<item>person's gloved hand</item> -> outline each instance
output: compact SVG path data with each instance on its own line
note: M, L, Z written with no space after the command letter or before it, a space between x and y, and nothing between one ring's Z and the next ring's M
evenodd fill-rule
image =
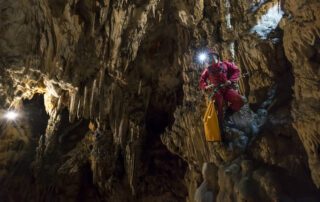
M213 87L212 85L211 85L209 85L205 87L205 91L209 91L214 88Z
M229 86L233 83L229 80L227 80L224 85L225 86Z
M210 92L211 88L210 84L208 87L207 85L203 91L206 95L207 94Z

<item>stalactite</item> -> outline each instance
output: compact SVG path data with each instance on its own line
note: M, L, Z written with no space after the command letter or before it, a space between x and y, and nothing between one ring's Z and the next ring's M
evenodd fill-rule
M0 58L0 157L0 198L4 201L129 201L186 201L201 200L206 197L219 202L296 200L303 201L306 197L318 202L317 189L320 185L319 165L319 103L318 72L320 3L316 0L271 0L241 1L230 0L210 1L197 0L179 1L147 0L127 1L54 0L33 2L18 0L1 1ZM226 143L206 142L202 121L206 106L206 95L198 87L199 76L207 68L195 61L197 50L218 50L223 59L235 63L247 77L239 79L240 93L245 97L246 104L230 118L237 127L223 126ZM8 106L22 108L21 118L12 123L2 117ZM38 96L44 99L44 104L37 103L37 107L30 109L28 102ZM34 116L34 111L43 115Z

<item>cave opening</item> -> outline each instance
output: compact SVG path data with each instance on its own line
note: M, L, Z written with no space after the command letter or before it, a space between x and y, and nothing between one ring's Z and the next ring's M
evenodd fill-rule
M187 163L181 158L176 155L172 154L162 142L160 138L160 135L165 132L167 127L171 127L174 121L173 114L177 105L178 101L172 102L170 106L165 100L169 97L173 97L170 95L163 95L161 99L157 99L156 95L150 97L154 98L150 103L147 113L146 120L146 128L147 134L143 150L144 154L141 161L145 163L143 177L144 185L141 190L145 190L140 194L143 196L142 200L151 200L152 197L157 200L162 199L177 201L184 201L187 196L187 190L184 183L184 178L187 168ZM176 92L178 98L181 89Z
M40 94L35 94L32 99L28 100L23 100L23 109L25 116L25 118L29 121L31 126L33 126L33 128L34 132L31 134L35 134L39 139L39 135L44 134L48 123L49 117L49 116L46 111L44 101L44 96Z
M32 201L37 193L32 186L25 187L25 184L34 185L33 161L34 161L36 154L36 149L41 135L45 134L46 129L49 117L46 112L45 108L43 95L35 94L31 100L23 100L21 109L19 111L19 117L16 121L2 123L0 141L0 155L6 156L6 159L0 162L0 198L4 201ZM18 195L14 193L19 193Z

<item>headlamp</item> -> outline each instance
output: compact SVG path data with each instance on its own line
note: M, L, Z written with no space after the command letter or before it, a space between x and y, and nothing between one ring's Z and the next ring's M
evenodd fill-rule
M205 53L201 53L198 55L198 59L200 63L204 63L204 62L207 58L207 54Z
M203 53L200 53L198 57L198 58L200 62L204 62L207 58L207 54Z
M9 120L13 120L17 118L18 114L16 112L12 111L8 111L5 115L5 118Z

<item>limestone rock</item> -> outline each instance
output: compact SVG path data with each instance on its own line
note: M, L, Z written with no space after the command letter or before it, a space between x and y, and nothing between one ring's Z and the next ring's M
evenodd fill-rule
M6 201L214 201L319 201L320 173L320 115L319 71L320 57L320 3L316 0L256 0L252 1L234 0L191 0L187 1L143 0L94 1L84 0L9 0L0 2L0 152L0 199ZM223 60L235 63L241 69L238 90L248 102L232 118L236 124L236 128L224 127L226 143L206 142L202 120L206 106L206 95L201 92L198 86L199 77L206 67L197 62L197 53L211 48L219 52ZM15 121L7 121L4 115L10 109L19 112L19 118Z

